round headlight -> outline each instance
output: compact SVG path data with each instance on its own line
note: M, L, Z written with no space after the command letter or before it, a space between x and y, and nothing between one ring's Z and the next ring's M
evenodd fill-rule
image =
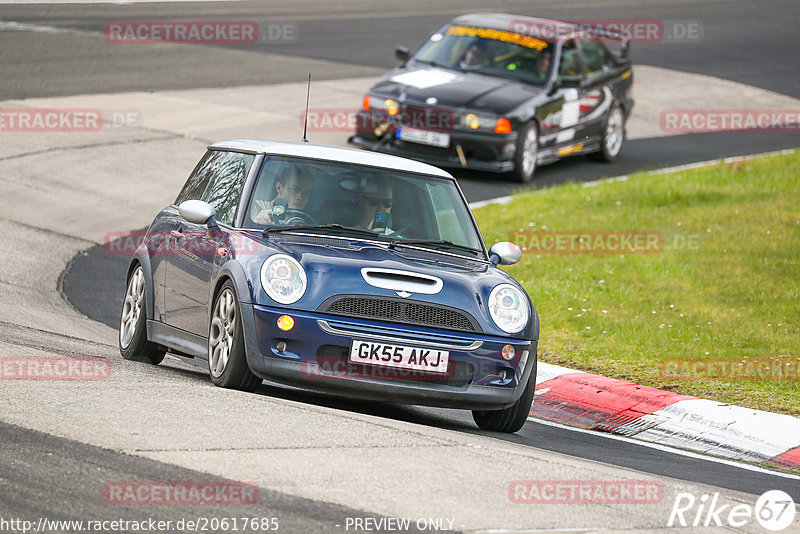
M527 324L529 317L529 309L524 295L514 286L507 284L502 284L495 287L490 294L488 301L488 307L492 318L496 325L502 330L507 333L516 333L521 331Z
M262 287L271 298L280 304L291 304L297 301L304 295L307 285L307 276L302 266L293 258L284 254L277 254L268 258L262 266L260 275Z

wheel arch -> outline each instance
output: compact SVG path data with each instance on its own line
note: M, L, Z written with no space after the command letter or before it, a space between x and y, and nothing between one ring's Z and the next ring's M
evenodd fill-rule
M142 266L145 280L145 294L146 316L146 320L153 320L155 307L154 302L155 295L154 284L151 267L150 259L145 250L141 245L133 254L128 264L125 280L125 288L127 291L127 285L133 272L138 265Z

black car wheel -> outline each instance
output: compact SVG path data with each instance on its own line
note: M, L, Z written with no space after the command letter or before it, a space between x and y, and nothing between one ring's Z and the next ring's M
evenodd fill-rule
M233 283L229 280L224 283L215 300L209 328L208 345L208 362L212 383L221 387L246 391L252 391L261 383L261 379L254 375L249 368L246 359L240 310Z
M151 342L147 339L146 324L146 300L144 271L141 265L137 265L128 279L126 292L121 312L119 334L118 338L120 353L124 359L158 365L164 358L166 351L156 344Z
M620 153L624 139L624 114L620 104L614 104L608 114L602 128L600 149L598 153L593 154L598 160L608 162L614 161Z
M523 427L530 413L534 395L536 379L536 367L534 366L528 382L522 395L515 404L508 408L501 410L494 410L488 411L476 410L472 410L473 418L478 427L483 430L510 433L516 432Z
M539 133L538 127L534 120L524 126L520 132L517 142L517 146L515 154L515 167L511 174L514 181L525 183L530 182L534 175L536 168L536 161L538 153Z

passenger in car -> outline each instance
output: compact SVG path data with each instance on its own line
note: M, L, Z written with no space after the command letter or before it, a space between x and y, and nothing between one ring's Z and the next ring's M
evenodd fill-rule
M378 230L382 233L386 234L393 233L389 227L390 223L391 210L393 205L393 184L388 180L381 180L378 184L378 191L374 194L370 194L364 193L359 196L359 208L362 215L359 225L370 230Z

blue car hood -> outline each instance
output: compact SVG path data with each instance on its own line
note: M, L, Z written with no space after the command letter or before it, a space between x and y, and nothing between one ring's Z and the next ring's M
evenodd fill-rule
M240 257L251 282L253 302L266 306L308 311L316 311L327 299L340 295L365 295L436 304L460 310L471 315L485 334L526 339L531 339L531 325L519 333L511 336L497 328L490 316L486 305L491 290L499 284L511 284L525 293L524 289L509 275L492 264L440 254L435 251L420 251L401 246L394 249L358 240L342 240L323 237L303 237L284 234L267 239L259 240L264 254L250 255ZM288 306L278 304L267 295L260 284L260 267L266 259L274 253L288 254L300 262L307 274L308 284L306 292L298 302ZM401 271L441 279L441 290L434 294L414 292L404 296L394 290L371 286L361 274L364 268ZM530 302L527 298L529 307L534 315Z

